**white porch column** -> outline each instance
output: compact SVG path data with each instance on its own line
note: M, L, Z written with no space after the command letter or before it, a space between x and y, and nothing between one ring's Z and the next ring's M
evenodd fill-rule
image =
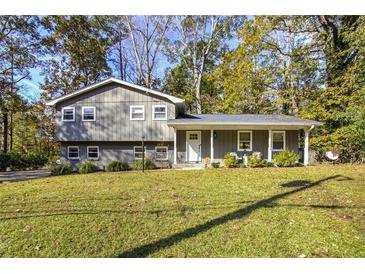
M309 163L309 130L307 129L306 131L305 129L304 145L304 164L306 167Z
M174 130L174 160L173 162L176 166L177 162L177 131L175 127Z
M268 161L271 162L272 160L272 131L270 128L268 131L269 136L268 137Z
M212 128L210 131L210 147L211 145L210 150L210 162L213 163L214 161L214 145L213 147L214 141L214 131Z

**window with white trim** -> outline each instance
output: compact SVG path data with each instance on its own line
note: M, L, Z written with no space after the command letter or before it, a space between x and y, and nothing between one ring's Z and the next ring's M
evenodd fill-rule
M97 146L88 146L87 149L87 157L88 159L92 159L97 160L99 157L99 147Z
M153 108L153 120L167 120L167 106L165 105L154 105Z
M166 146L157 146L156 148L155 146L156 160L168 160L168 147Z
M238 141L237 148L238 151L251 151L252 149L252 131L238 131L237 140Z
M130 120L143 120L145 119L144 114L144 105L132 105L134 106L130 106Z
M79 159L79 147L77 146L68 146L68 159Z
M96 119L96 108L93 106L83 106L82 109L82 121L95 121Z
M272 149L273 151L277 151L284 150L285 148L285 131L272 131Z
M142 153L143 155L142 151L143 152L142 146L135 146L134 149L134 159L137 160L142 159ZM146 151L146 146L145 148L145 153Z
M62 121L75 121L75 107L63 107L62 110Z

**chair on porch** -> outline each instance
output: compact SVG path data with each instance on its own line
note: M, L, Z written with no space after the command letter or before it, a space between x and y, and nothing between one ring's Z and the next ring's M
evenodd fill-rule
M325 153L325 157L326 159L334 164L339 162L339 155L340 157L339 153L338 153L334 151L328 151L326 152Z

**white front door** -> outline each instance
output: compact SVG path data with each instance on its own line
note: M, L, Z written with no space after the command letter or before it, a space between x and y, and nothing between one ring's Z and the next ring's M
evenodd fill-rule
M201 131L188 131L186 132L187 160L189 162L201 162Z

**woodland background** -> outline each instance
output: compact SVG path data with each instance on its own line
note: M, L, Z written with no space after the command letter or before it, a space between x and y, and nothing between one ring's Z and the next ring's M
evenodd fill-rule
M365 17L360 16L154 16L0 16L0 143L2 152L33 153L54 156L60 152L54 136L53 110L45 107L46 101L71 92L111 76L181 97L186 100L186 110L191 113L272 113L292 115L322 121L324 126L312 131L311 145L320 155L327 150L335 150L341 153L341 160L345 162L359 162L365 159ZM41 90L35 98L29 98L25 84L26 80L38 81ZM38 79L32 79L32 73L36 70L42 76Z

